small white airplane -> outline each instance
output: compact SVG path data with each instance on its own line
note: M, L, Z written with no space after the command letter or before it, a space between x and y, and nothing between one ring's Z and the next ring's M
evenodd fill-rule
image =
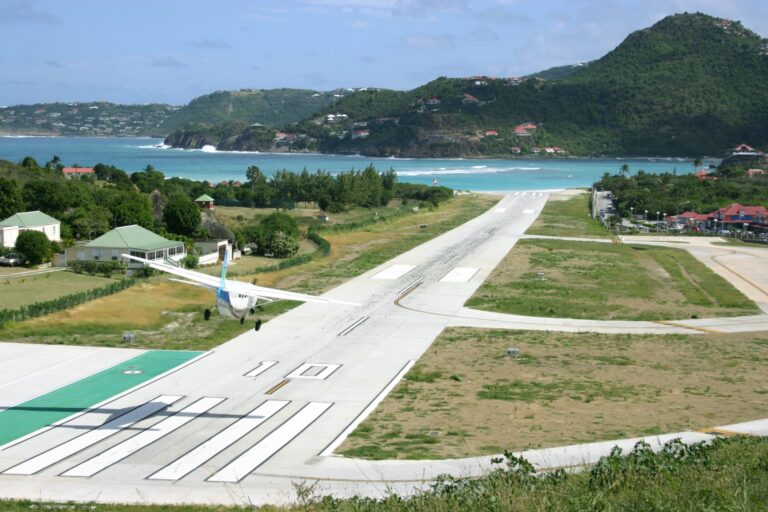
M278 300L291 300L295 301L360 306L356 303L326 298L293 292L264 287L238 281L226 279L229 256L229 251L226 251L220 279L213 276L175 266L170 264L148 260L127 254L120 255L124 258L140 262L154 269L185 278L170 280L215 290L217 299L216 307L221 315L230 318L239 319L241 324L245 322L249 314L253 314L258 306ZM204 313L205 320L209 320L211 315L211 309L206 309ZM262 324L262 320L255 320L255 331L259 330Z

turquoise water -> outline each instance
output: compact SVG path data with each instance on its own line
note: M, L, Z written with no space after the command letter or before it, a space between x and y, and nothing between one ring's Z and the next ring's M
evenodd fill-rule
M509 160L439 159L403 159L313 154L287 154L232 152L206 152L199 150L180 150L154 147L162 143L162 139L129 138L4 137L0 137L0 159L18 161L27 156L32 156L42 164L57 154L66 165L91 166L99 162L116 166L130 172L141 170L150 164L169 177L176 176L216 183L222 180L244 180L246 167L257 164L267 175L281 169L300 171L306 167L310 172L320 169L334 173L363 168L370 164L381 170L392 167L398 172L400 181L430 184L436 179L439 184L457 189L474 190L519 190L588 187L606 172L615 173L623 163L629 163L632 172L642 169L648 172L676 171L681 174L694 171L691 161L680 159L522 159Z

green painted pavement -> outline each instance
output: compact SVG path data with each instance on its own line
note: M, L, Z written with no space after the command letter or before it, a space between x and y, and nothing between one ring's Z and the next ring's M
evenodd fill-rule
M71 384L62 387L43 395L0 412L0 446L75 414L137 385L141 384L198 356L203 353L196 351L164 351L157 350L146 352L136 357Z

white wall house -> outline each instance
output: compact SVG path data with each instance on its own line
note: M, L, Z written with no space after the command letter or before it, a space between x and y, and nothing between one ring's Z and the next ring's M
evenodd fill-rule
M68 248L66 252L66 261L80 260L107 261L112 260L116 261L121 259L121 254L130 254L144 259L160 261L167 259L178 261L186 255L183 242L169 240L138 225L131 225L116 228L83 245ZM139 268L143 267L142 263L129 262L129 268Z
M14 247L19 234L23 231L28 230L33 230L43 232L50 241L61 241L61 223L56 219L40 211L32 211L18 213L0 222L0 244L4 247Z

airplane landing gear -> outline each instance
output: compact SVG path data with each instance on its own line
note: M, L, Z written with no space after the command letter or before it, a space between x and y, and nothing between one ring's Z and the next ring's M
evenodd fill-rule
M256 320L254 329L256 330L254 331L259 331L262 325L262 320Z
M209 309L205 309L204 314L204 318L206 321L210 320L211 314L211 310Z
M244 322L245 321L245 317L241 317L243 318L240 318L240 324L242 325Z

